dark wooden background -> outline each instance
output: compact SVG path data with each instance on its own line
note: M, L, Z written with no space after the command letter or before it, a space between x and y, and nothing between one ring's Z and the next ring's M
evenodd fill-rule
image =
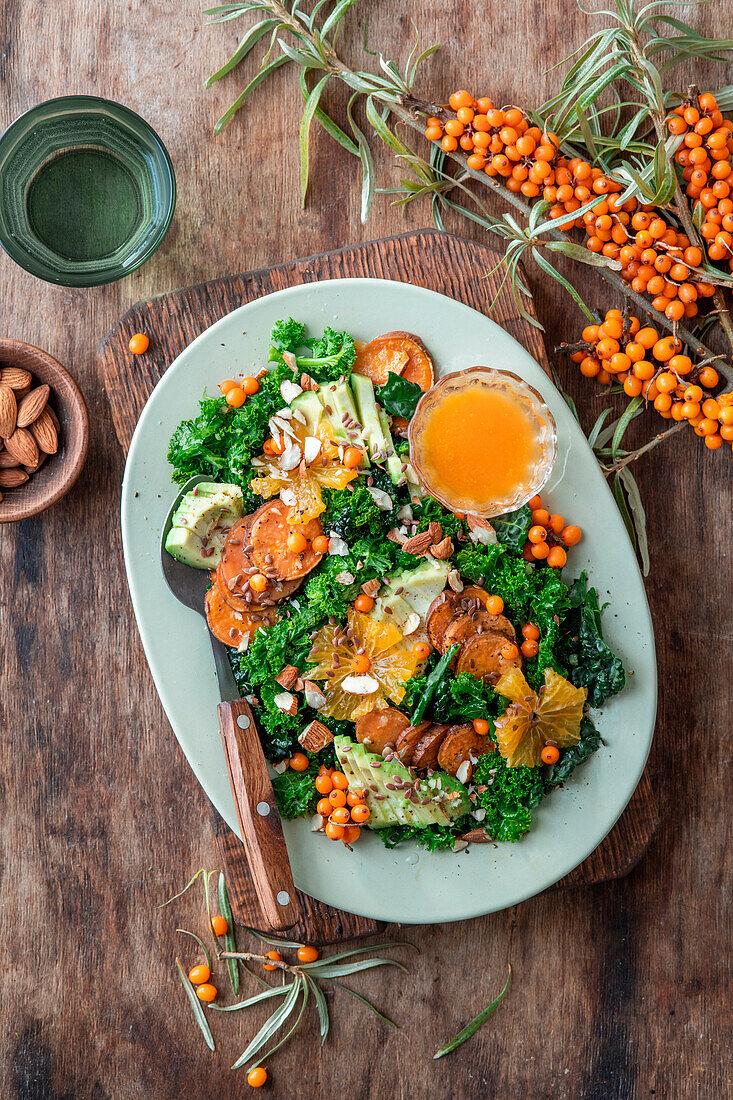
M176 1100L240 1095L248 1086L228 1070L266 1012L217 1019L218 1053L209 1054L194 1027L173 967L177 924L202 925L199 897L156 909L196 868L216 862L208 808L162 713L137 639L122 567L117 513L122 465L94 359L95 345L136 299L197 282L429 223L427 208L393 209L383 196L365 228L358 221L359 187L351 160L320 133L313 142L314 182L305 214L297 202L297 87L293 75L282 69L220 139L211 139L211 125L243 84L238 74L207 93L202 83L236 45L238 24L206 29L198 5L141 0L118 4L70 0L62 5L13 0L0 8L0 124L51 95L88 91L117 98L143 113L163 136L176 166L180 200L172 230L158 255L137 275L109 289L73 291L40 284L0 255L3 334L38 344L67 364L86 392L92 419L91 459L73 493L46 515L0 531L0 731L0 933L4 960L0 998L0 1096L25 1100ZM270 1095L430 1098L701 1098L726 1095L725 1049L729 1041L729 887L730 543L730 454L709 452L685 432L644 459L637 472L648 515L653 570L647 583L659 648L660 713L650 766L662 823L643 862L623 881L536 898L512 910L469 923L404 931L423 953L409 960L410 976L378 970L352 982L402 1025L394 1032L337 991L332 1036L321 1051L314 1019L271 1063ZM540 101L556 84L543 71L581 42L590 28L571 0L485 6L365 0L349 20L342 49L359 59L367 17L370 46L401 60L410 49L415 19L424 41L445 43L423 73L423 89L438 100L465 83L506 102ZM509 959L516 977L510 997L489 1025L458 1053L436 1064L431 1053L500 988ZM581 318L555 288L529 273L550 346L577 333ZM559 368L588 428L606 400L564 364ZM724 4L680 11L710 33L726 34ZM730 65L693 75L712 87L732 81ZM601 286L583 274L590 299L611 306ZM382 182L397 179L387 155L376 157ZM658 426L649 420L636 426L639 440ZM335 88L330 98L337 113L343 105Z

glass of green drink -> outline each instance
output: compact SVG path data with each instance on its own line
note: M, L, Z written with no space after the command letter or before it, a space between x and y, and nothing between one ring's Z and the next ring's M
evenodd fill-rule
M158 248L171 224L176 198L175 176L167 150L153 129L135 113L119 104L93 96L70 96L50 100L29 110L9 127L0 139L0 244L19 265L44 280L66 286L87 287L110 283L126 276L146 262Z

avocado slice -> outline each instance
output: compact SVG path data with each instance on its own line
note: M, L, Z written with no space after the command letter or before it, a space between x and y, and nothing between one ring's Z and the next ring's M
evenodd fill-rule
M396 780L413 784L413 777L405 766L396 761L384 761L380 756L368 752L363 745L339 734L334 741L336 754L344 774L357 773L366 793L365 801L371 812L369 827L376 828L398 824L420 828L433 824L447 825L468 811L471 805L466 789L458 780L438 770L430 777L421 781L417 790L418 802L413 802L398 790L389 789ZM371 763L379 763L379 767L371 767ZM376 800L375 793L384 797ZM372 790L373 786L377 787L377 793Z
M430 605L445 588L451 566L447 562L426 559L417 569L397 574L384 580L384 585L393 595L396 589L401 588L399 598L419 615L423 624ZM391 593L387 592L384 598Z
M290 407L295 411L299 411L305 418L305 425L307 434L314 435L317 427L325 415L323 405L318 393L313 391L305 391L292 401Z
M200 482L182 498L172 517L172 525L165 542L165 550L180 562L195 568L212 570L218 565L227 535L235 522L243 516L244 508L242 492L238 486L224 483Z
M369 466L368 448L363 434L362 423L359 418L353 396L349 385L344 381L324 385L319 392L324 405L324 413L332 428L337 442L344 442L350 445L359 444L363 450L362 468ZM344 422L344 417L357 426L358 435L354 439L349 435Z
M375 398L374 386L371 380L365 376L353 374L350 381L359 415L359 419L362 426L362 436L369 449L369 453L372 458L379 452L385 453L394 451L389 426L385 435Z

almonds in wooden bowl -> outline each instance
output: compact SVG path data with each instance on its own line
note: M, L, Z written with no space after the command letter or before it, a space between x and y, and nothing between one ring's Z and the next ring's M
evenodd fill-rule
M65 494L79 475L85 459L88 443L88 417L83 397L72 378L56 360L39 349L17 341L0 339L0 523L27 518L47 508Z

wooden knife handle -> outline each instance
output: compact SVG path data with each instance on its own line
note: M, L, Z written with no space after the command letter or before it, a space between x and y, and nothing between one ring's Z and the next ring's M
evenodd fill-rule
M218 708L219 721L231 784L243 841L253 880L263 914L274 930L288 929L300 919L300 911L278 810L264 755L249 704L242 699L231 702L222 702Z

